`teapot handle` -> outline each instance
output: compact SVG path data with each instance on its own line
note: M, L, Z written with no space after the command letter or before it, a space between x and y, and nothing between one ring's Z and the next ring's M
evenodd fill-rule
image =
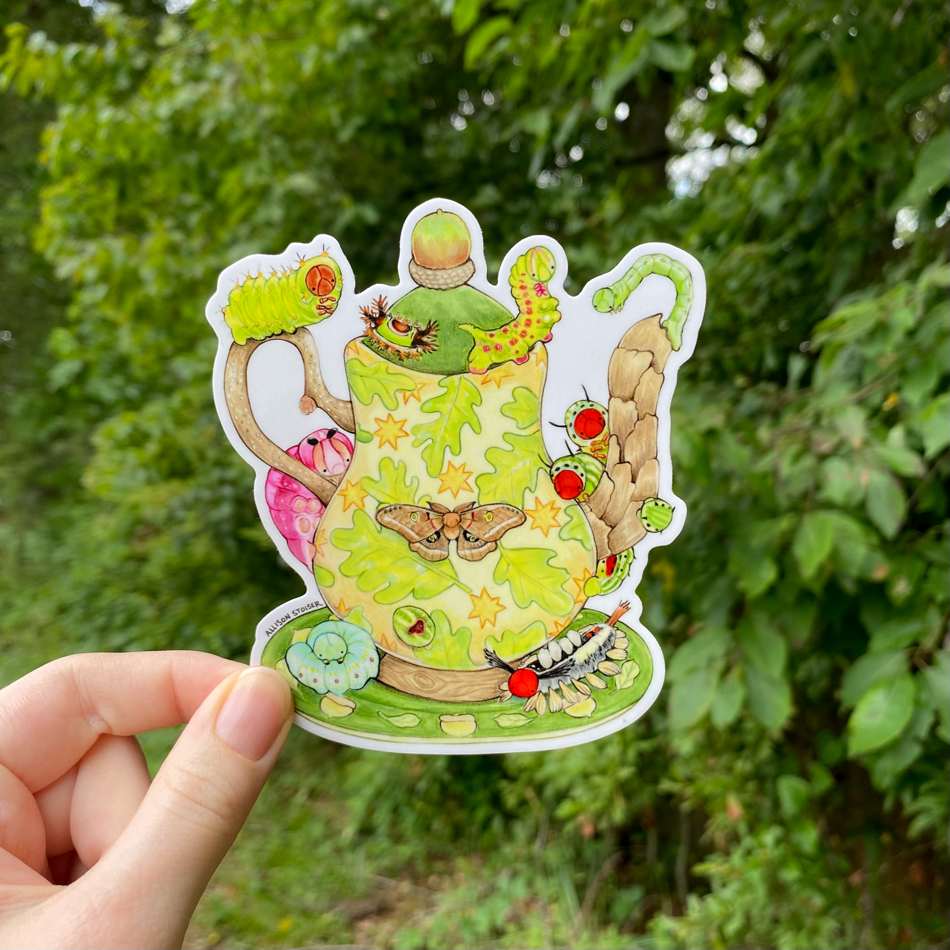
M224 374L224 397L231 419L240 437L254 455L271 467L295 479L314 493L324 504L328 504L336 489L336 484L289 455L264 434L254 417L248 391L247 372L250 359L258 346L271 340L280 340L291 343L299 352L304 362L305 378L305 395L301 398L300 407L303 412L309 413L319 406L327 413L338 427L350 432L355 432L355 421L351 404L332 395L327 388L320 371L318 352L312 336L306 328L299 328L293 333L281 333L262 340L249 339L243 344L233 343L226 359Z

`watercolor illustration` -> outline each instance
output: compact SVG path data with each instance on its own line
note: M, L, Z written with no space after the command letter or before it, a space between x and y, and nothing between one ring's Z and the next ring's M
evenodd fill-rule
M663 651L641 621L636 589L651 548L674 540L685 520L685 505L672 491L669 412L678 368L693 352L705 302L704 272L691 256L667 244L641 245L573 296L567 292L568 262L561 245L546 236L525 237L505 255L496 282L490 283L478 220L455 201L432 199L410 213L403 228L396 286L375 285L359 292L340 244L325 234L278 255L246 257L223 272L206 313L220 340L213 384L218 412L233 446L255 468L257 510L283 557L304 579L307 593L270 613L259 625L251 660L281 670L294 689L298 724L318 734L361 747L398 751L468 753L552 748L588 741L622 728L644 713L663 686Z

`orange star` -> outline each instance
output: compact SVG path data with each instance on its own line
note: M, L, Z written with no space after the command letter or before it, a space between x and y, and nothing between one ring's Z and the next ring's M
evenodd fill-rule
M342 597L336 608L336 613L340 616L344 616L349 613L350 609L345 603Z
M557 636L569 626L571 622L571 618L569 617L561 621L554 621L553 628L553 632L548 635L552 638Z
M543 344L541 346L537 347L535 351L537 355L536 357L537 365L546 367L548 363L547 351Z
M379 438L380 442L378 447L381 448L385 445L391 445L393 448L398 449L398 439L410 435L404 430L405 420L394 419L390 412L385 419L375 418L375 421L379 424L379 428L373 432L373 435Z
M584 591L585 581L594 575L586 567L583 570L582 576L578 578L572 578L572 582L577 588L577 594L574 599L575 603L581 603L587 600L587 596Z
M514 373L504 364L503 364L487 372L482 376L480 385L486 386L494 382L499 390L502 385L502 381L508 378L514 378Z
M351 507L356 507L364 510L365 500L368 496L367 492L363 490L359 482L352 482L348 480L342 490L340 490L340 495L344 502L344 511L346 511Z
M481 630L487 625L494 627L496 620L497 614L506 609L501 603L499 598L492 597L484 586L480 595L470 594L473 604L473 610L469 615L468 619L479 619Z
M536 496L534 509L524 509L524 513L531 519L531 530L541 530L546 538L550 530L562 526L557 517L561 510L553 500L543 505Z
M467 479L474 474L465 465L455 466L452 462L448 462L446 470L438 476L440 483L439 493L451 492L456 499L460 491L474 491Z
M325 531L321 528L316 533L313 543L316 556L323 558L323 547L328 541Z
M407 405L409 400L414 399L421 404L421 394L425 387L426 383L420 383L414 390L401 392L403 404Z

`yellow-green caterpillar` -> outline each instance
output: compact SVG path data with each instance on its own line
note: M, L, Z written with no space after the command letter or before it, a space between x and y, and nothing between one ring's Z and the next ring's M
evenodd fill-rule
M663 254L652 254L639 257L623 276L613 284L596 292L593 298L593 307L600 313L615 313L621 310L629 297L645 277L654 274L669 277L676 288L676 301L664 325L674 351L682 346L682 333L693 299L692 279L689 270L682 264Z
M340 267L325 251L320 255L306 259L300 259L295 267L265 275L249 276L232 289L223 314L237 344L244 344L248 339L261 340L284 332L292 333L299 328L317 323L331 315L339 303L343 283Z
M519 309L519 316L503 326L492 330L483 330L470 324L459 325L473 336L475 344L469 355L469 371L477 374L484 373L493 365L513 360L519 364L527 360L529 351L536 342L549 340L553 326L561 319L557 299L550 296L547 284L555 274L556 264L554 256L547 248L539 246L531 249L519 257L513 266L509 278L509 284Z

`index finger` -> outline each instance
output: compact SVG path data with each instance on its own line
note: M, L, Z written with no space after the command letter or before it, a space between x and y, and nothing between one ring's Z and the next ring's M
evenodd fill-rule
M0 761L34 793L60 777L86 753L102 734L127 736L187 722L206 696L227 677L244 665L205 653L185 651L167 651L147 653L75 655L51 662L0 691Z

